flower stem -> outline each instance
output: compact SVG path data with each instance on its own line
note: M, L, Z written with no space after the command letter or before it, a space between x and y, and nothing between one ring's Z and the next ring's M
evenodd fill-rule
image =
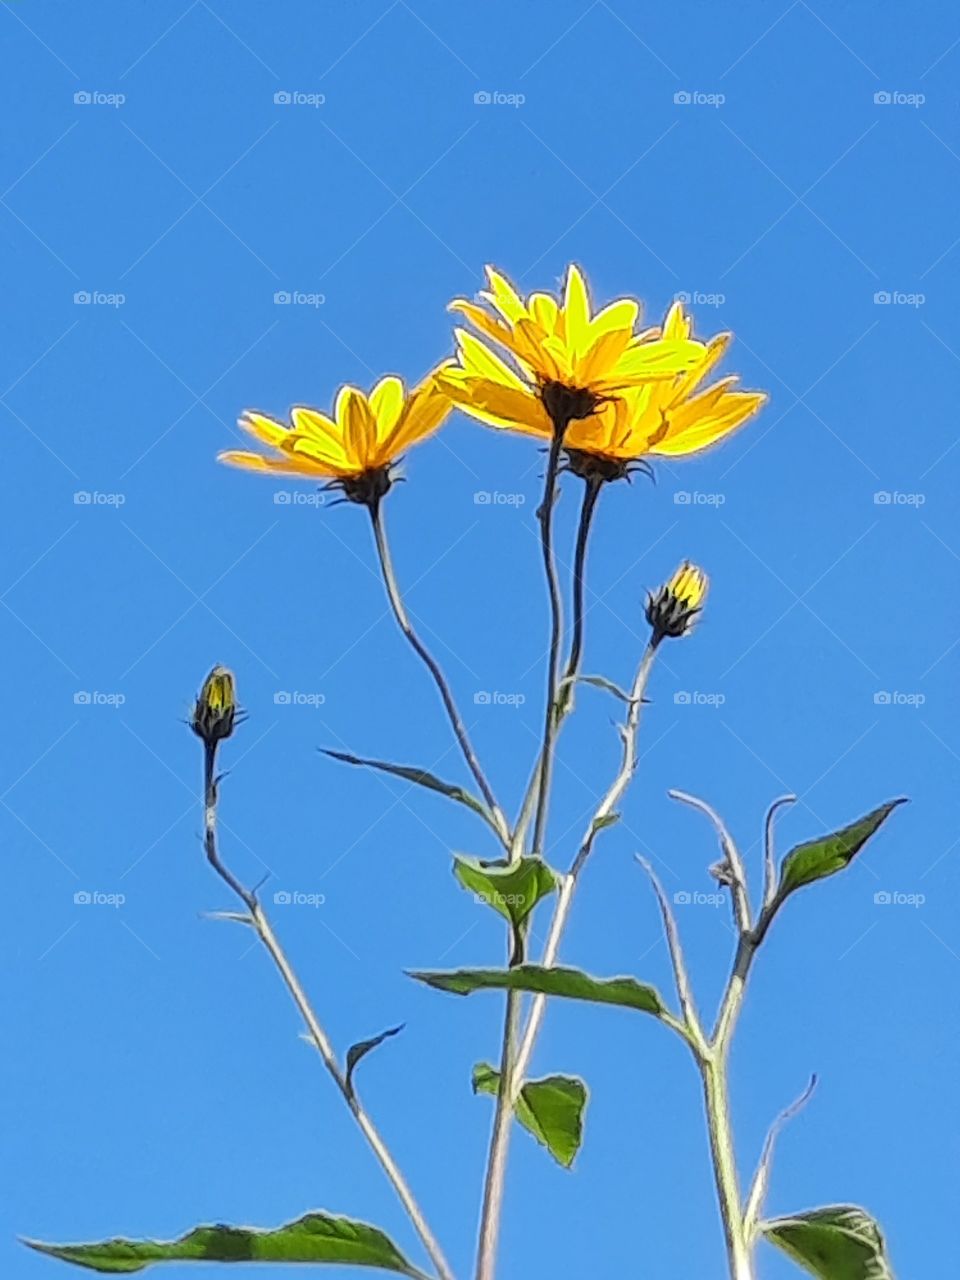
M215 774L216 744L206 747L204 783L205 817L205 844L208 860L213 868L248 908L249 914L244 920L251 925L271 958L304 1021L320 1057L394 1189L435 1268L439 1280L454 1280L454 1274L403 1174L355 1092L349 1085L330 1041L279 942L255 893L242 885L220 859L217 849L216 826L217 789Z
M735 1161L734 1145L730 1116L725 1052L713 1054L702 1063L701 1070L711 1154L726 1245L731 1280L753 1280L751 1254L744 1227L744 1218Z
M565 679L572 681L578 673L583 649L585 612L584 605L586 555L593 515L601 492L603 481L596 477L586 478L576 544L573 577L573 607L571 647L565 671ZM572 699L573 686L566 688L566 697Z
M521 996L517 991L508 991L506 997L506 1011L500 1065L500 1079L486 1172L477 1257L476 1280L494 1280L503 1204L507 1163L513 1115L513 1100L510 1096L510 1083L513 1079L517 1036L519 1031Z
M544 494L538 513L541 537L541 546L548 591L551 621L547 668L546 703L532 847L534 855L542 855L552 771L552 760L557 720L556 710L560 647L562 636L562 606L557 571L553 549L553 514L556 498L556 483L563 440L568 422L563 419L556 419L546 467Z
M623 751L620 770L600 802L592 818L568 873L562 878L545 948L540 962L543 967L553 967L557 961L561 940L568 922L573 899L580 876L593 848L596 837L607 819L613 814L635 772L637 761L637 741L644 696L658 647L656 643L650 642L640 661L631 690L629 708L622 732ZM533 997L516 1058L506 1084L512 1103L519 1096L541 1026L546 1007L547 996L538 994Z
M438 663L415 631L406 610L397 582L386 534L380 502L376 500L368 504L380 566L389 601L400 630L430 673L439 692L461 752L490 810L501 839L506 845L509 841L507 821L497 802L470 742L466 728L458 711L448 683Z

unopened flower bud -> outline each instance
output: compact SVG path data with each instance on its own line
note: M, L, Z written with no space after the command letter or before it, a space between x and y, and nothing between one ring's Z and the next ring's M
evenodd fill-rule
M708 591L708 579L703 570L689 562L684 562L668 582L656 592L648 595L646 606L646 618L652 629L654 641L658 642L666 636L681 637L690 630L696 617L702 609Z
M196 700L191 726L196 734L211 748L232 734L237 716L235 681L232 672L224 666L216 666L209 673Z

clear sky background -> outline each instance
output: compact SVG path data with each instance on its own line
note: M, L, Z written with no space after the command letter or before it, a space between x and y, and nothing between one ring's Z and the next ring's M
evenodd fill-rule
M655 321L679 292L690 295L699 333L736 332L727 368L772 397L763 415L720 450L604 493L590 563L587 668L627 682L643 642L642 595L689 555L708 569L713 593L696 636L666 649L652 680L642 763L620 826L604 834L578 899L563 958L602 974L633 973L670 990L658 916L633 854L652 856L670 894L710 893L715 842L706 822L666 798L669 786L700 793L722 811L756 870L764 806L791 789L802 799L780 822L782 850L903 793L912 798L850 872L793 900L762 954L732 1064L735 1120L747 1172L770 1121L818 1072L819 1092L782 1138L768 1207L775 1213L852 1200L878 1215L902 1277L940 1274L957 1201L960 950L957 843L958 263L960 18L951 4L760 4L507 3L107 0L95 6L8 0L0 8L4 55L0 225L3 259L2 423L0 846L4 860L1 1265L5 1275L52 1277L60 1265L20 1249L16 1233L61 1240L179 1232L200 1221L276 1224L318 1207L372 1220L421 1256L393 1196L315 1058L269 962L241 929L201 918L232 903L200 853L200 746L181 722L212 663L233 666L250 720L225 750L224 853L247 881L262 877L277 927L340 1048L400 1021L407 1029L363 1065L362 1089L462 1274L468 1274L492 1107L469 1092L471 1064L497 1052L500 999L446 997L413 984L403 969L500 962L499 922L454 884L450 852L493 853L484 831L441 799L322 758L323 745L419 764L465 781L433 689L388 619L362 510L318 504L314 487L250 477L215 464L243 409L329 403L340 382L418 376L450 350L449 299L477 291L484 262L496 262L526 289L555 287L570 259L584 264L598 302L635 293ZM581 1073L591 1086L585 1143L573 1174L559 1170L523 1132L514 1137L502 1276L719 1276L722 1250L693 1065L664 1029L631 1014L568 1005L550 1008L534 1071ZM386 511L411 610L447 668L498 793L515 806L537 745L546 618L534 518L543 460L533 444L455 419L411 456ZM562 745L550 851L562 866L617 764L613 702L588 690ZM732 948L726 909L677 905L702 1001L714 1001ZM557 520L561 557L569 563L579 485L566 480ZM322 906L271 906L274 892L323 896ZM790 1263L764 1250L763 1280L795 1275Z

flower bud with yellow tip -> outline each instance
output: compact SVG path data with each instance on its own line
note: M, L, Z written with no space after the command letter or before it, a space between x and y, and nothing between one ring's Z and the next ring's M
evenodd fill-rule
M233 674L228 668L218 665L210 671L196 700L191 725L194 731L210 749L232 734L237 718L237 711L235 681Z
M686 560L668 581L657 592L648 594L646 606L646 618L653 631L652 642L657 644L666 636L677 638L687 634L704 605L708 589L709 580L703 570Z

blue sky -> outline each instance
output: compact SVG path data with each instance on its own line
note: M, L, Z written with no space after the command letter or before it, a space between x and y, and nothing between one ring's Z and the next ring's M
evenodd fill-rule
M598 973L633 973L670 989L658 916L632 855L652 856L670 894L708 892L715 845L706 823L665 797L670 786L702 794L722 811L755 869L764 806L791 789L802 797L779 825L783 849L904 793L912 798L851 871L792 902L762 954L734 1055L734 1109L744 1168L752 1166L770 1119L818 1072L818 1095L783 1138L770 1192L772 1213L853 1200L882 1220L899 1274L932 1273L955 1205L958 1167L957 682L957 330L960 24L953 6L759 4L456 6L425 0L348 4L107 0L95 7L10 0L0 8L5 60L0 219L6 299L0 378L4 443L0 634L4 657L0 830L6 884L2 956L3 1268L23 1277L54 1275L58 1264L20 1250L16 1233L55 1239L177 1234L199 1220L274 1224L319 1207L373 1220L419 1257L401 1212L311 1053L267 960L240 929L201 918L230 903L200 856L199 747L180 721L213 662L233 666L250 719L225 752L224 852L243 877L324 902L275 907L273 919L339 1047L403 1020L407 1029L363 1066L363 1091L462 1274L468 1274L491 1107L469 1091L471 1064L495 1053L501 1008L493 996L460 1001L414 986L402 970L498 961L500 929L451 879L450 852L491 853L483 831L439 799L325 760L315 748L333 746L463 775L433 691L388 619L362 511L316 504L312 487L273 483L216 466L242 409L328 403L340 382L418 376L450 349L449 298L474 293L490 260L527 288L554 288L570 259L583 263L599 302L632 292L655 318L686 292L701 334L736 332L727 368L772 396L762 416L722 449L604 494L591 553L586 666L626 682L643 643L642 596L688 555L707 567L713 591L699 632L666 650L653 676L637 784L589 868L562 955ZM591 1086L585 1147L568 1175L521 1133L513 1145L501 1275L719 1275L722 1252L693 1067L664 1030L624 1013L567 1007L550 1009L534 1070L581 1073ZM447 669L498 793L516 804L537 742L546 618L533 520L543 461L533 446L456 419L411 457L386 510L410 608ZM618 758L611 703L589 691L562 745L550 847L562 866ZM732 944L725 909L677 905L702 1001L715 999ZM568 565L578 492L568 480L558 510L558 543ZM793 1268L767 1251L760 1274L776 1280Z

